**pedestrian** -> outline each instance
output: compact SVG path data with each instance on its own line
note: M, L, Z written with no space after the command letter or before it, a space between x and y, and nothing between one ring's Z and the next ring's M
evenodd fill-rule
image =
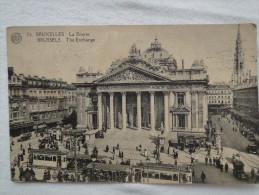
M117 150L119 150L119 142L117 145Z
M251 170L251 178L254 179L255 175L255 171L253 167Z
M194 159L195 158L191 157L191 164L193 167L194 163Z
M178 151L176 151L176 159L178 159Z
M205 182L206 176L204 172L202 171L201 175L201 179L204 184Z
M225 166L225 172L228 172L228 163L226 163Z
M205 163L207 167L208 161L208 157L206 155L205 159Z
M12 166L11 171L11 178L13 179L15 175L15 170L14 166Z
M119 156L121 159L121 151L119 149Z
M23 145L21 143L20 147L21 151L23 149Z
M171 153L170 152L170 147L168 147L167 154Z
M109 150L109 146L107 144L106 146L106 152L110 151Z
M177 159L175 159L175 163L174 163L177 167Z
M113 152L115 155L115 147L113 145Z
M220 167L220 171L223 172L223 164L221 162Z
M57 178L57 173L55 169L54 170L52 176L53 180L56 180Z
M192 168L192 178L195 179L195 172Z
M211 167L212 165L212 160L209 156L209 161Z
M124 158L124 154L122 150L121 155L122 160Z

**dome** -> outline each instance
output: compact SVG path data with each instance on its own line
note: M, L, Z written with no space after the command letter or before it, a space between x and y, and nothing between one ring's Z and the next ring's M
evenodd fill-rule
M151 63L156 66L160 65L161 66L166 66L170 67L177 68L177 64L175 59L170 55L169 55L168 51L163 48L162 49L161 43L157 40L159 39L155 38L154 42L151 43L151 46L142 53L141 57L148 62Z

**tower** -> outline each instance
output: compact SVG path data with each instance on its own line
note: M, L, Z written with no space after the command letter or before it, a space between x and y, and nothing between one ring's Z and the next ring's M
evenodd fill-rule
M242 43L240 33L240 25L238 25L238 29L237 38L235 44L234 62L233 71L232 75L231 82L233 85L239 85L239 84L243 83L244 79L245 79L244 76L244 53L242 47Z

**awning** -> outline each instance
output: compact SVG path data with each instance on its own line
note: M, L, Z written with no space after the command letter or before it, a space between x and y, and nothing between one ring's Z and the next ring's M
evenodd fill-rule
M249 122L251 122L255 124L258 124L259 123L259 119L257 119L244 113L238 111L234 109L230 109L230 113L231 112L236 115L237 115L243 119Z
M31 127L35 124L32 122L28 121L26 122L14 122L10 123L10 129L17 129L22 128Z

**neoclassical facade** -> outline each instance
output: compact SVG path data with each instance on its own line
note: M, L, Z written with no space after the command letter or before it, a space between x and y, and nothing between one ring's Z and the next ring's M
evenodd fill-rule
M114 129L135 129L139 130L144 129L152 131L164 129L166 131L204 132L204 128L208 117L207 92L208 78L206 67L203 65L203 61L194 61L190 69L184 69L183 62L181 68L179 68L175 59L163 48L156 38L148 49L141 53L137 48L135 44L131 47L129 55L127 58L113 62L108 73L103 75L86 72L81 68L76 77L80 77L74 85L77 87L77 101L78 125L90 128L101 128L104 124L107 128ZM93 80L88 80L90 76ZM87 81L85 83L83 77Z

